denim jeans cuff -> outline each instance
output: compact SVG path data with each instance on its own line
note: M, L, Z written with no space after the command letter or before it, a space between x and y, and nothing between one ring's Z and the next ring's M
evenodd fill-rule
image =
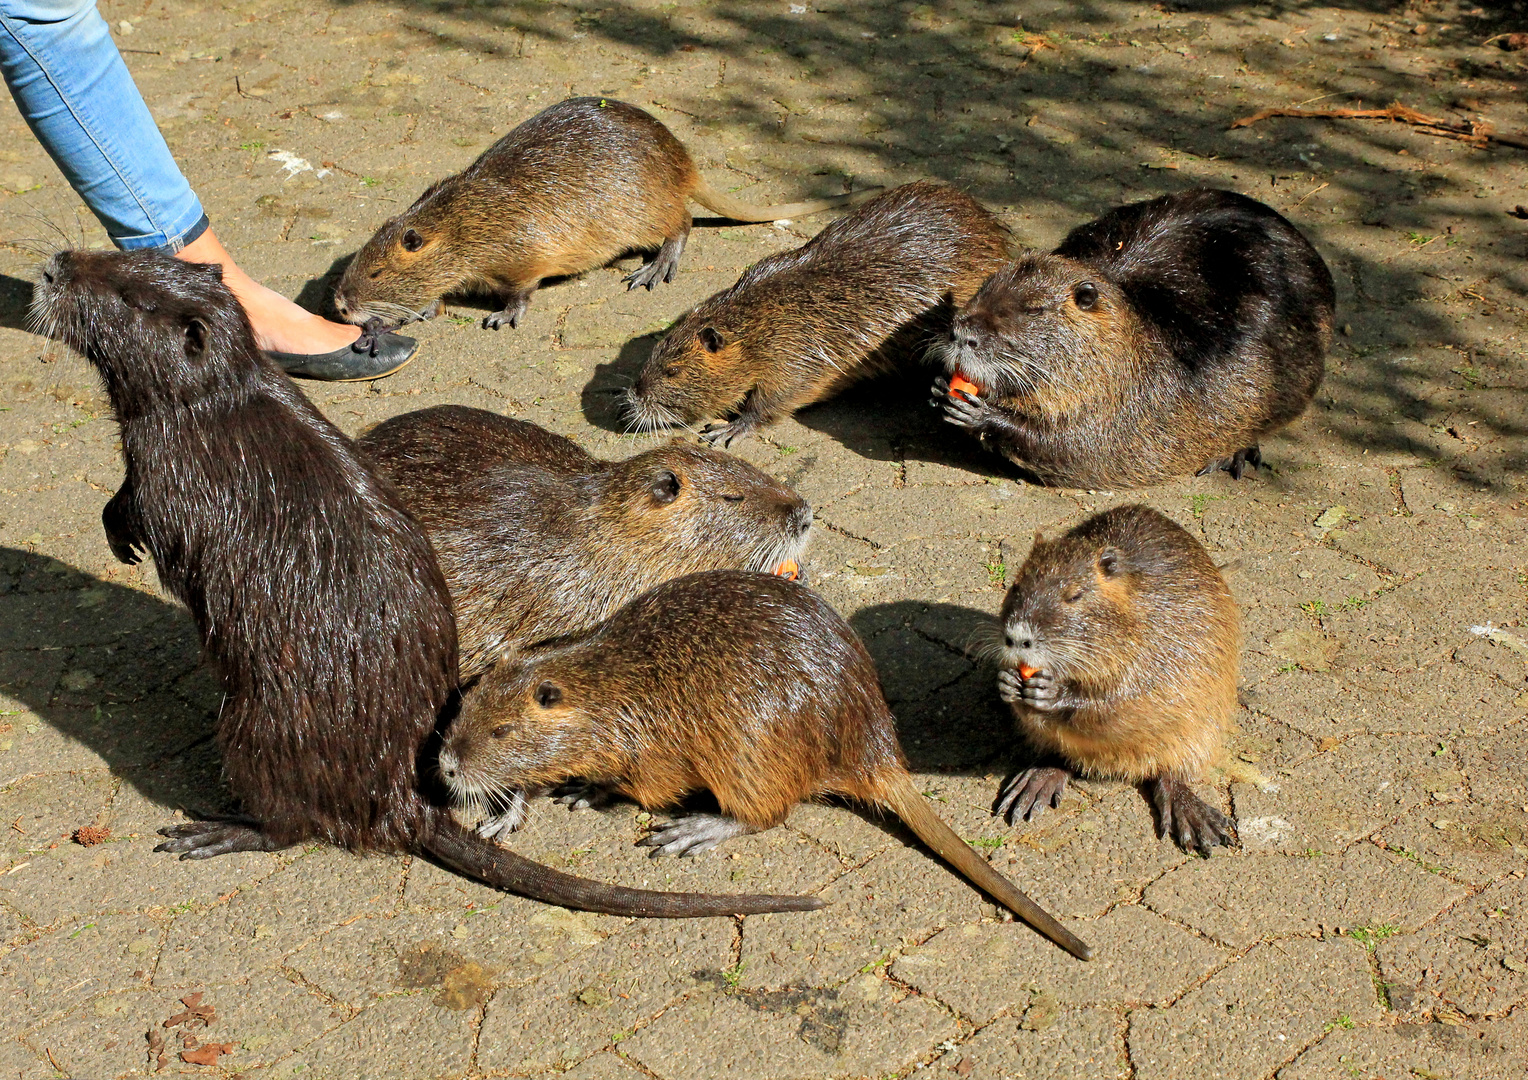
M169 232L159 232L123 237L111 237L112 241L119 249L130 250L149 248L162 249L171 254L177 253L200 237L210 226L210 221L205 212L199 212L199 217L189 227Z

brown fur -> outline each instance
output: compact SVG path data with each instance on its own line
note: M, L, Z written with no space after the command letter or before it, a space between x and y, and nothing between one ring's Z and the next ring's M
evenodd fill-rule
M656 809L676 806L691 791L710 790L725 817L685 818L657 836L667 849L702 850L726 836L779 826L797 802L825 795L842 795L893 810L937 853L1045 935L1086 960L1089 950L972 852L929 808L909 776L873 662L848 624L822 599L804 586L767 575L715 570L666 582L640 596L589 631L525 652L520 663L496 666L464 698L462 712L447 731L440 765L449 785L468 802L511 791L537 791L580 777ZM687 835L687 821L715 832Z
M1073 231L1053 254L1027 253L991 277L953 320L941 350L947 375L959 374L979 387L979 394L950 393L948 378L935 382L936 399L949 420L1045 482L1085 487L1139 486L1221 466L1239 477L1245 465L1259 463L1258 441L1288 424L1307 407L1321 381L1333 312L1332 280L1320 256L1290 223L1265 205L1233 193L1202 189L1118 209Z
M947 329L953 306L964 303L989 275L1009 261L1009 233L999 220L964 193L940 184L920 182L893 189L831 224L803 247L766 258L747 270L735 285L709 298L674 324L643 366L627 398L630 414L639 427L650 428L735 416L731 422L706 433L708 438L725 443L806 406L833 396L857 380L889 371Z
M462 289L485 289L499 298L505 307L485 318L485 326L516 325L540 281L600 267L628 251L660 249L654 260L626 280L632 287L671 280L692 224L688 199L740 221L767 221L819 212L846 203L847 197L767 207L750 206L717 193L703 183L686 149L661 122L637 107L607 98L572 98L552 106L514 128L462 172L436 182L405 212L385 223L350 262L335 293L336 309L351 322L393 324L433 316L442 295Z
M429 532L453 597L460 643L462 678L469 679L530 643L590 627L660 581L703 570L733 568L769 572L782 562L798 560L810 536L811 508L797 493L748 463L718 450L672 442L615 463L593 458L569 440L528 423L458 406L442 406L392 418L363 437L360 447L395 485Z
M1167 780L1187 784L1216 756L1235 707L1240 640L1239 612L1222 576L1200 544L1176 523L1148 507L1133 504L1095 515L1064 536L1049 543L1038 537L1004 602L1000 687L1027 742L1041 754L1059 756L1075 774L1139 781ZM1020 667L1038 669L1034 676L1021 675Z

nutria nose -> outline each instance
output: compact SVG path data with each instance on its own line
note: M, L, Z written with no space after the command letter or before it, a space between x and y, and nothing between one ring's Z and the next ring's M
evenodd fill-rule
M811 506L803 504L795 507L790 516L790 525L798 535L805 532L812 526L813 517Z
M454 753L443 748L438 755L438 769L443 778L450 780L455 778L459 768L459 764Z

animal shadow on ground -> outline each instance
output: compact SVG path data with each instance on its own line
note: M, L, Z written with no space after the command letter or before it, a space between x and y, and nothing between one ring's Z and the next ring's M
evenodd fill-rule
M212 732L222 696L214 675L204 663L196 629L186 612L158 597L95 577L52 558L21 549L0 548L0 691L21 703L59 733L97 755L113 775L128 781L151 801L196 815L226 812L233 805L220 780L220 757ZM78 756L69 747L41 741L41 753L73 762ZM56 767L36 758L22 763L27 770Z
M28 330L27 317L33 297L33 286L31 282L0 273L0 326L12 329Z
M339 280L354 257L354 252L336 258L323 274L306 282L294 299L297 304L311 312L332 320L341 321L333 303L334 290Z
M587 422L598 429L623 434L629 430L624 407L624 392L633 384L639 371L650 355L662 335L658 333L649 333L627 341L613 360L598 364L592 377L581 392L581 411ZM683 429L674 429L677 435Z

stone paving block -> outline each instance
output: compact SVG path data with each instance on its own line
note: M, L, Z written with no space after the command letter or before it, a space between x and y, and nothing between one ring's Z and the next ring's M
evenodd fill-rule
M1233 947L1242 948L1264 938L1310 933L1324 926L1355 927L1389 925L1412 932L1465 894L1462 887L1363 842L1340 854L1301 856L1256 856L1189 861L1148 886L1143 897L1148 907Z
M501 990L489 1004L479 1039L478 1064L485 1071L519 1073L569 1065L613 1042L624 1047L622 1040L680 997L698 992L709 993L737 984L739 972L733 961L734 927L720 920L667 921L642 919L533 982Z
M274 1075L326 1080L354 1080L358 1077L404 1080L446 1080L464 1075L468 1070L476 1036L478 1014L476 1010L451 1010L434 1006L427 991L382 999L278 1065Z
M68 923L0 956L0 995L7 1003L4 1012L18 1028L30 1029L106 991L147 986L161 946L166 921L146 916L121 915L98 917L75 924Z
M941 1056L928 1070L917 1075L949 1080L997 1080L1010 1077L1066 1077L1070 1080L1115 1080L1129 1075L1120 1017L1106 1009L1057 1007L1054 1001L1035 994L1022 1018L1006 1017L995 1020L972 1038Z
M502 894L486 907L465 912L411 908L402 913L360 919L337 928L286 958L283 964L335 999L359 1008L401 989L446 985L454 971L458 982L470 974L488 987L526 982L600 943L621 922ZM366 957L364 965L352 963L356 957Z
M894 977L951 1007L980 1027L998 1013L1026 1005L1034 994L1048 995L1052 1001L1067 1005L1169 1002L1226 959L1223 951L1138 905L1121 905L1099 920L1068 920L1065 925L1094 948L1094 960L1080 962L1022 924L968 923L942 931L924 944L904 952L891 966Z
M1355 1024L1374 1020L1380 1015L1364 949L1353 942L1296 939L1260 945L1166 1009L1137 1010L1130 1015L1128 1041L1136 1076L1144 1080L1156 1078L1245 1077L1266 1075L1345 1016Z
M1376 835L1378 841L1429 870L1478 886L1488 883L1501 875L1504 861L1528 859L1528 812L1517 804L1435 803L1416 808Z
M0 1041L0 1073L16 1080L55 1080L59 1075L58 1071L40 1055L33 1052L16 1037L2 1037Z
M182 987L217 978L225 972L253 972L272 966L306 942L351 919L389 912L396 906L402 870L399 859L388 857L361 857L333 848L321 847L297 859L251 887L237 890L231 898L204 911L192 911L177 916L169 928L154 979L156 987ZM228 858L188 864L206 867ZM330 887L336 880L345 882L343 891Z
M9 825L0 836L0 848L10 869L52 843L65 844L73 827L94 824L107 812L115 786L110 776L102 770L86 773L45 774L27 777L0 792L0 817Z
M1451 740L1450 745L1458 757L1462 768L1468 779L1471 799L1482 802L1516 802L1519 806L1528 801L1528 791L1525 787L1523 762L1528 759L1528 723L1519 722L1500 732Z
M1433 755L1438 742L1424 737L1388 737L1356 736L1292 769L1270 772L1268 791L1244 782L1232 787L1241 844L1248 852L1271 851L1302 854L1307 850L1336 851L1386 825L1434 793L1462 795L1463 778L1449 757Z
M634 1063L622 1057L619 1052L608 1052L594 1055L571 1069L537 1074L538 1080L638 1080L650 1075Z
M1459 1010L1472 1017L1503 1015L1528 997L1528 885L1523 878L1509 877L1460 902L1431 925L1416 934L1382 941L1375 948L1381 974L1390 988L1392 1004L1404 1012Z
M1516 1017L1505 1021L1484 1024L1404 1023L1389 1027L1338 1028L1276 1074L1276 1080L1350 1080L1354 1077L1412 1077L1445 1076L1452 1080L1489 1080L1524 1075L1528 1070L1528 1032L1523 1021Z
M721 992L699 995L672 1009L620 1045L625 1054L667 1080L708 1080L721 1076L783 1080L788 1077L883 1076L903 1070L930 1047L956 1033L956 1023L936 1007L915 996L901 997L897 988L872 974L859 975L840 988Z

